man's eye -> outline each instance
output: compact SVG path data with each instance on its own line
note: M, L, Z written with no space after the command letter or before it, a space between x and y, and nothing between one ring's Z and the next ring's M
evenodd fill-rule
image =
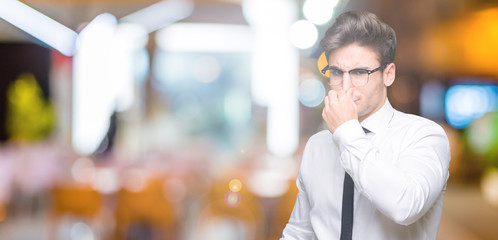
M355 69L351 70L350 74L355 75L364 75L368 74L368 71L364 69Z
M331 74L335 76L342 76L343 72L343 71L336 69L331 69Z

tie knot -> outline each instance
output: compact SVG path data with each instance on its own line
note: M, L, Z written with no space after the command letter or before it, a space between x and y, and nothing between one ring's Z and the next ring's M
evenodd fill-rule
M362 127L364 132L367 133L371 132L371 131L363 127Z

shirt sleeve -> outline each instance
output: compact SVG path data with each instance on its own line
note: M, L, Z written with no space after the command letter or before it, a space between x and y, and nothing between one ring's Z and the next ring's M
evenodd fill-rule
M304 151L298 176L296 182L297 187L299 191L296 200L291 216L288 223L284 229L281 240L302 240L315 239L315 235L313 229L311 225L310 216L310 205L303 180L303 176L302 175L304 166L307 161L307 159L311 157L311 152L309 149L309 142L307 146Z
M341 163L345 169L352 177L359 192L367 197L376 207L379 211L399 224L408 225L418 220L428 211L443 192L448 178L448 169L450 156L449 143L443 129L438 125L432 122L416 122L399 131L395 139L388 139L392 141L399 141L390 148L385 146L381 149L374 145L362 130L358 120L352 120L343 124L335 131L333 136L340 150L341 158Z

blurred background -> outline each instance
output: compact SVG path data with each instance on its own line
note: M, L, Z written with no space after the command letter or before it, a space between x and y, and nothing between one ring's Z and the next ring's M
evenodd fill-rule
M498 34L498 1L486 0L166 0L0 0L0 239L16 240L47 239L95 240L120 239L215 239L219 240L278 239L291 213L297 192L295 181L303 147L309 137L324 128L321 116L326 81L319 73L316 63L321 51L318 42L338 14L351 9L367 10L376 14L395 29L398 38L397 77L388 94L394 108L431 119L443 126L450 140L452 153L450 173L438 239L498 239Z

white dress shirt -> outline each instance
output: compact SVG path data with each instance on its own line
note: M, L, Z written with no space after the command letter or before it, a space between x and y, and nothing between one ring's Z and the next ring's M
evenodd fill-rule
M305 148L296 183L299 191L291 217L283 232L282 240L301 239L336 240L340 237L343 185L345 171L349 173L354 181L354 207L353 240L415 240L436 239L442 212L443 197L449 175L450 148L447 137L441 126L425 118L400 112L392 108L388 99L381 109L360 123L356 120L351 120L339 126L333 134L326 130L319 132L310 138ZM371 131L365 135L362 127Z

